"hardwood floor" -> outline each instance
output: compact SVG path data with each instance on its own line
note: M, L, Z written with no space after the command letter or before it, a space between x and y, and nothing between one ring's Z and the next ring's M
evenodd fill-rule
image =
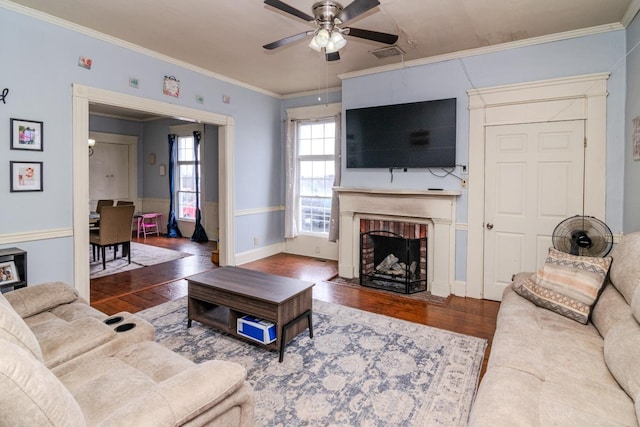
M405 298L401 295L387 295L365 288L355 288L324 282L337 275L337 262L285 254L280 254L243 265L241 267L316 282L313 292L314 298L401 319L490 340L481 374L484 374L494 332L499 303L491 301L452 296L445 307ZM149 237L145 240L133 238L134 241L194 254L189 257L91 280L91 306L110 315L121 311L136 312L187 295L187 286L185 277L218 267L211 262L211 250L216 249L212 242L200 244L192 242L188 239L170 239L162 237Z

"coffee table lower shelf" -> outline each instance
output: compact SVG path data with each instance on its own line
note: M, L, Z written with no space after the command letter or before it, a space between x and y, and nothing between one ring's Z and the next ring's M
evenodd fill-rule
M227 307L193 299L189 299L189 306L190 312L187 326L191 327L193 319L209 327L212 327L222 332L269 349L274 350L278 349L276 344L277 340L269 344L264 344L254 340L245 337L237 333L237 319L249 314L250 313L240 312ZM264 320L272 321L270 318Z

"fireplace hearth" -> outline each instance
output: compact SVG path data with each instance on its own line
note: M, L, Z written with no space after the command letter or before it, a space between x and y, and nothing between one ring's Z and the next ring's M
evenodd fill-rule
M425 225L415 224L402 224L398 226L391 226L392 229L401 229L405 232L401 234L386 230L375 230L361 232L360 253L360 284L364 286L393 291L406 294L427 291L426 259L427 242Z

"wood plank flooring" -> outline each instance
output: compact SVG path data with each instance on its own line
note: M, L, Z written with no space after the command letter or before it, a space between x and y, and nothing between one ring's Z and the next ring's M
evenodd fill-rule
M445 307L407 298L400 295L387 295L365 288L355 288L324 282L337 275L337 262L286 254L279 254L243 265L241 267L315 282L313 297L321 300L460 333L488 339L489 343L485 356L482 374L484 374L494 332L499 303L491 301L452 296ZM121 311L136 312L187 295L187 285L185 277L218 267L211 262L211 252L216 246L212 243L195 243L186 238L172 239L161 237L147 237L147 240L134 238L134 241L194 254L192 256L152 266L124 272L91 280L91 306L110 315Z

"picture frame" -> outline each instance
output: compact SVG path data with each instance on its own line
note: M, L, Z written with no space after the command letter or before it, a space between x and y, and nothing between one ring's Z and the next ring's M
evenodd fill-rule
M14 261L8 261L4 262L0 262L0 285L6 285L14 283L20 282L20 278Z
M34 162L10 161L10 192L39 192L43 191L43 162Z
M43 123L44 122L11 118L10 123L11 134L10 138L12 151L13 150L43 151Z
M163 87L163 94L174 97L179 97L180 91L180 81L173 76L164 76Z

